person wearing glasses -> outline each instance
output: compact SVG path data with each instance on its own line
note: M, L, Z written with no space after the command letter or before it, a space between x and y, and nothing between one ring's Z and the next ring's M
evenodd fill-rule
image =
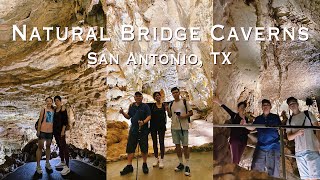
M271 176L279 178L280 172L279 173L280 165L280 141L279 143L280 138L278 130L275 128L257 128L257 137L258 141L254 152L253 157L251 168L252 170L256 170L262 172L267 172L269 176ZM280 117L276 114L270 113L272 107L270 101L266 99L262 99L262 108L263 114L255 118L253 124L262 125L274 126L275 125L281 125ZM255 130L255 127L246 127L250 130ZM248 124L243 119L240 124Z

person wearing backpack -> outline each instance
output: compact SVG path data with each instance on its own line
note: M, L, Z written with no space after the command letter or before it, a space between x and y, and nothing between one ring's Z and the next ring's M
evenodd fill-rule
M165 149L164 142L166 127L166 110L168 107L167 105L161 102L161 96L160 92L153 92L153 97L156 101L156 103L151 105L151 114L150 127L150 131L153 143L153 145L155 160L153 167L154 167L158 165L161 170L164 166L164 157ZM161 158L158 157L158 140L157 136L159 136L159 140L160 148Z
M59 168L63 168L61 172L60 171L61 175L66 175L70 173L69 162L69 151L68 147L66 143L66 138L65 133L69 126L68 125L68 117L66 107L62 105L61 98L60 96L56 96L55 95L54 100L56 107L54 112L53 133L54 137L59 148L59 155L61 159L61 162L54 167Z
M318 139L316 135L312 129L287 129L287 134L288 140L295 140L295 155L298 168L301 179L320 179L320 154L319 150L320 144ZM292 115L287 122L287 125L292 126L318 126L318 122L312 113L308 111L300 112L299 105L297 99L293 97L289 97L287 100L287 104L292 112Z
M49 162L50 158L50 146L52 141L53 135L53 119L54 113L53 100L50 96L45 99L46 105L46 107L41 109L39 118L36 124L37 135L38 139L38 147L36 153L36 158L37 164L36 171L40 176L42 173L42 169L40 165L40 162L42 154L42 150L44 146L44 142L46 142L46 153L45 151L46 157L46 161L45 168L51 172L52 168Z
M231 128L229 142L232 156L232 160L234 164L239 164L242 155L247 144L248 136L248 135L250 131L245 128ZM232 124L240 124L241 120L245 120L248 124L248 118L244 115L247 104L244 102L239 102L237 106L238 113L234 112L225 105L222 102L218 97L214 97L212 101L216 103L219 105L230 115L231 119L230 119Z
M171 126L171 130L173 142L175 144L176 148L176 152L179 159L179 164L175 169L175 171L183 171L184 168L185 174L186 176L190 176L189 157L188 138L189 120L188 120L193 114L192 110L190 107L189 103L185 100L180 99L180 93L179 88L175 87L171 89L172 96L173 94L174 99L175 100L170 103L170 108L168 108L168 115L171 119L172 121ZM182 154L181 143L183 147L184 156L186 161L185 165L184 167L182 156Z

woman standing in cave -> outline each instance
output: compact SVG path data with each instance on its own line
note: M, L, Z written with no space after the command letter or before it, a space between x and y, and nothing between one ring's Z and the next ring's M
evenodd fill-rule
M36 172L41 175L42 174L42 170L40 164L40 162L42 154L42 150L44 146L44 142L46 142L46 153L45 151L46 157L46 163L45 168L50 171L52 170L51 166L49 162L50 158L50 146L52 141L53 135L53 119L54 113L53 100L50 96L45 99L46 104L45 108L40 110L40 116L38 122L37 128L38 146L36 153L36 159L37 163Z
M238 164L239 164L242 155L247 144L248 136L249 132L250 131L245 128L231 128L230 137L229 141L231 150L233 163ZM248 123L248 118L244 115L246 106L247 106L245 102L241 102L237 104L238 109L238 113L236 113L231 110L225 105L224 105L218 97L214 97L212 101L220 105L231 117L231 120L230 118L232 124L240 124L241 121L244 120Z
M61 175L66 175L70 173L69 162L69 151L66 142L65 132L66 132L68 124L68 118L67 111L65 107L66 106L62 106L61 98L60 96L56 96L55 95L54 100L56 107L54 113L53 133L54 136L57 144L59 148L59 155L61 159L61 162L57 165L54 167L59 168L63 168L61 172Z
M151 110L151 112L150 131L153 143L154 154L155 158L155 162L153 163L153 167L154 167L158 165L161 170L164 166L164 161L163 163L165 147L164 144L164 140L166 128L166 110L168 106L161 102L161 96L160 92L153 92L153 97L156 101L156 103L152 105ZM161 157L160 159L158 156L158 140L157 136L159 136L160 151Z

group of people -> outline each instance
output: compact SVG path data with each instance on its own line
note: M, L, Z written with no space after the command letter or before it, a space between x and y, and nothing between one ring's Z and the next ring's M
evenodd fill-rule
M53 137L54 137L59 149L59 155L62 161L54 167L58 168L62 168L61 175L66 175L70 173L69 162L69 151L67 146L66 141L65 133L68 127L68 117L66 107L62 104L60 96L55 96L54 99L48 96L45 100L46 106L40 110L40 115L36 127L37 132L36 134L38 138L38 148L36 152L36 158L37 164L36 171L40 176L42 173L42 169L40 165L40 161L42 156L42 150L44 146L44 141L46 144L46 148L45 152L46 158L45 168L51 172L52 168L49 161L51 152L50 153L50 148L52 141ZM53 101L56 104L53 107Z
M131 119L131 123L126 150L128 163L120 173L122 176L133 172L132 160L138 144L139 145L143 159L142 170L146 175L149 171L147 163L148 147L148 135L151 134L153 145L155 160L153 167L159 166L159 168L164 168L164 153L165 151L164 140L166 128L166 120L167 114L172 119L171 127L172 139L175 146L177 155L179 160L179 164L175 169L175 171L184 171L186 176L190 176L188 139L189 119L193 114L188 101L180 98L180 91L176 86L170 90L174 99L174 100L168 104L161 101L161 96L160 92L153 92L153 98L155 99L156 103L151 104L151 106L142 102L143 96L141 92L135 92L134 97L135 102L129 105L128 112L126 112L121 108L119 112L127 119ZM159 138L160 150L160 158L158 152L158 140ZM184 155L185 160L183 162L182 151ZM150 128L148 126L150 120Z
M286 123L282 123L279 116L270 112L272 107L270 101L266 99L262 99L262 109L263 113L254 119L253 126L235 128L231 128L229 143L232 155L233 163L238 164L246 146L250 130L257 130L257 144L253 156L251 169L263 172L267 172L270 176L279 177L280 159L280 138L278 130L275 128L255 128L254 125L260 125L275 126L279 125L298 126L318 126L318 123L314 115L308 111L300 111L298 101L295 97L289 97L286 101L290 110L292 111L292 114ZM320 147L319 140L320 138L314 130L310 129L287 128L286 131L288 140L295 140L295 156L301 180L302 179L320 179ZM225 110L226 110L231 117L231 123L245 125L249 124L248 119L245 115L246 103L241 101L238 105L238 113L234 112L224 105L218 97L214 97L213 101L221 106Z

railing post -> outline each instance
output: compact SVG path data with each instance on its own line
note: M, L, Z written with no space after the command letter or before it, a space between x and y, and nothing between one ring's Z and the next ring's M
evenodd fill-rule
M278 128L280 129L280 146L281 154L282 170L283 178L286 179L287 179L286 174L285 162L284 149L284 139L283 130L282 128Z

